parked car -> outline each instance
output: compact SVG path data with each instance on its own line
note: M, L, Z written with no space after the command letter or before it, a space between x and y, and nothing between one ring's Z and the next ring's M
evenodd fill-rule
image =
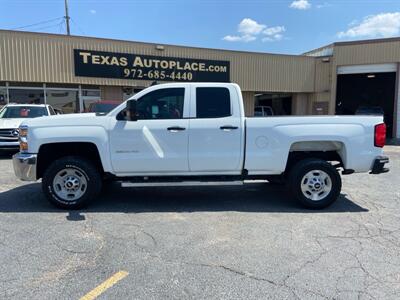
M241 89L238 85L229 83L172 83L152 86L138 93L106 115L80 114L49 117L41 120L35 119L24 121L20 128L20 152L13 157L15 175L23 180L34 181L42 178L43 192L50 202L61 208L74 209L85 205L100 193L103 182L114 180L121 181L124 186L190 185L221 183L228 184L241 184L246 179L267 179L279 177L286 181L293 196L308 208L323 208L334 202L341 193L341 171L343 175L364 172L375 174L389 172L385 165L390 160L382 154L385 141L385 127L382 116L315 116L260 118L245 118Z
M0 150L9 149L13 150L19 148L18 136L19 134L19 127L22 121L31 118L35 118L44 116L55 115L53 108L49 105L21 104L7 104L1 109L0 114Z
M101 113L104 114L109 112L122 103L121 102L121 101L106 100L102 100L102 101L95 102L90 104L88 109L87 112Z
M262 117L273 116L274 114L272 107L268 106L256 106L254 110L254 117Z

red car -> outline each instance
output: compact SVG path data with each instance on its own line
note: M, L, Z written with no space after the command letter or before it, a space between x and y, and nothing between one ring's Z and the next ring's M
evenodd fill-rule
M123 102L112 100L104 100L96 102L90 104L88 110L87 108L86 112L103 113L107 113L109 112L122 103Z

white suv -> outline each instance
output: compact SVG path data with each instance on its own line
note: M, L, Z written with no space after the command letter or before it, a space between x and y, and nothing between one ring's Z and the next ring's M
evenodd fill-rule
M4 150L9 149L13 150L15 149L19 149L19 143L18 141L19 131L18 129L22 121L28 118L33 118L52 115L56 114L54 110L50 105L38 104L9 104L0 109L0 150Z

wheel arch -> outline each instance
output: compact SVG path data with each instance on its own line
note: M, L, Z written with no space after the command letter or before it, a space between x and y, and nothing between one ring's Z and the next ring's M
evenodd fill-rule
M45 171L52 162L62 157L69 156L75 156L84 158L88 160L103 174L104 170L99 150L96 144L89 142L60 142L58 143L50 143L41 145L38 152L37 173L37 179L41 179Z
M346 164L346 147L344 143L340 141L326 141L322 140L320 141L301 141L292 143L290 146L288 157L285 169L285 173L290 172L291 168L298 162L302 160L312 158L324 160L330 162L337 162L338 166L345 168Z

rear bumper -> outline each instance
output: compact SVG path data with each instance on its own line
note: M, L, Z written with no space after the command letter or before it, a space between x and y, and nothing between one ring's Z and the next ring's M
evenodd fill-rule
M389 168L385 168L385 164L389 163L389 158L385 156L378 156L374 161L370 174L378 174L385 173L389 172Z
M14 172L16 176L20 179L24 181L35 181L37 180L36 176L37 162L37 154L32 154L18 153L13 156L13 162Z

